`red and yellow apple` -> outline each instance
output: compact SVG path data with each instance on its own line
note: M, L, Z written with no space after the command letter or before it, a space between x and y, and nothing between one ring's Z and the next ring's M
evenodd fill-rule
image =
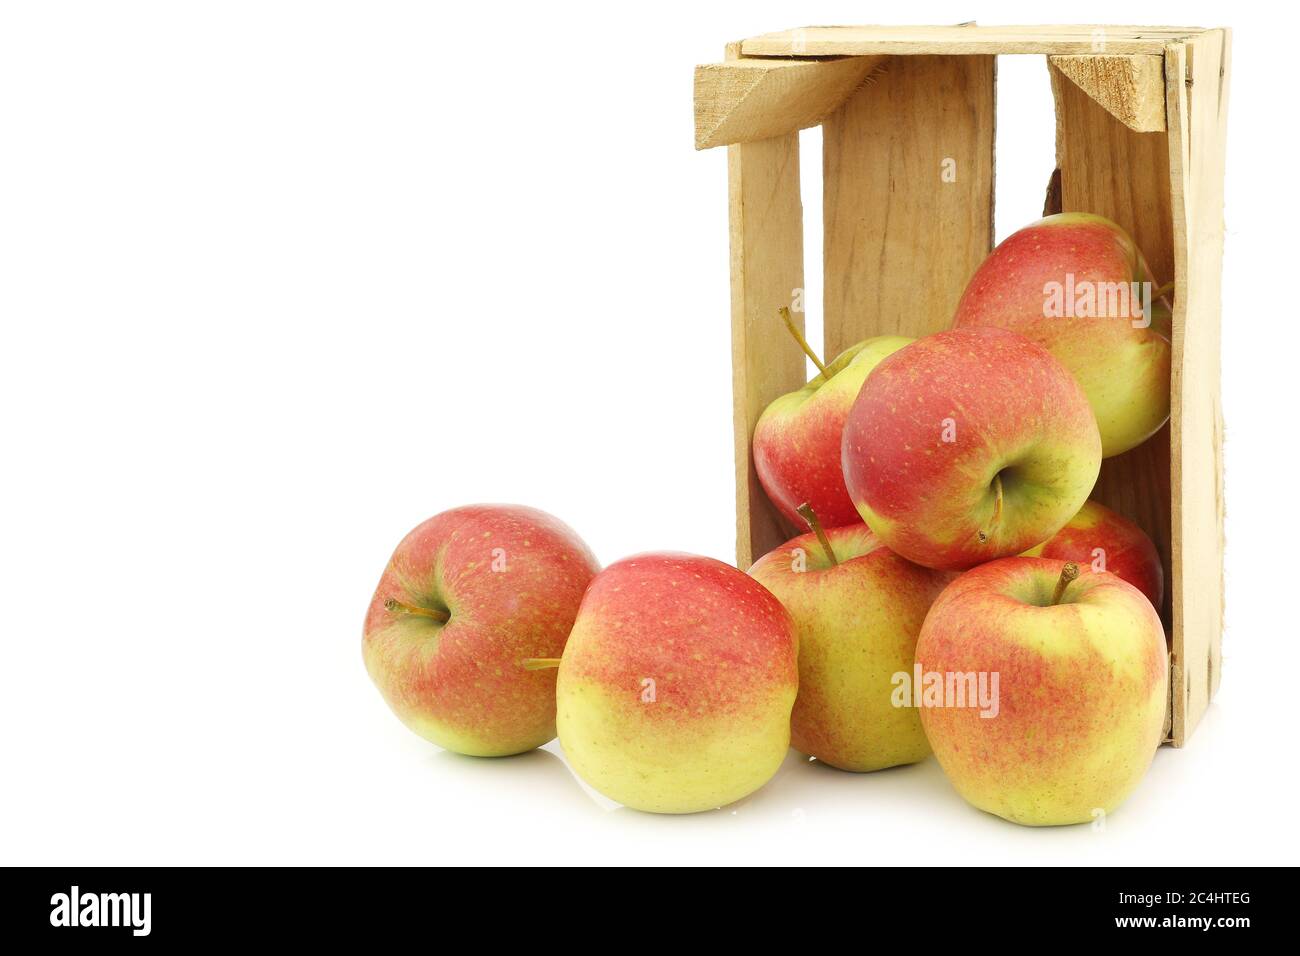
M559 738L572 769L595 790L631 808L662 813L688 813L720 807L750 794L773 776L789 749L790 714L797 690L797 642L792 620L779 601L756 581L717 560L679 553L650 553L616 562L599 574L589 586L559 666L557 693Z
M370 604L364 625L363 654L368 672L392 710L414 732L446 749L474 756L502 756L532 750L555 737L555 673L524 669L525 659L560 656L586 587L600 568L590 551L572 530L545 512L520 506L478 505L448 510L422 523L402 539L385 569Z
M918 340L883 359L863 385L846 421L842 442L842 462L847 488L861 517L892 551L923 566L958 571L1003 556L1018 554L1052 536L1078 511L1095 484L1101 462L1101 442L1088 400L1069 372L1044 348L1015 333L993 328L947 330Z
M762 557L748 572L773 593L790 612L798 632L799 689L791 717L791 744L797 749L842 770L864 772L920 761L931 753L916 708L893 706L894 674L912 672L917 637L929 607L952 575L923 568L892 553L865 525L857 524L825 531L823 543L813 533L797 537Z
M1152 605L1140 591L1109 572L1081 574L1072 563L1040 558L1013 557L992 562L961 575L940 594L926 618L916 648L917 670L926 674L919 716L940 765L958 792L975 807L1023 825L1057 825L1087 822L1113 811L1137 786L1161 743L1168 696L1168 667L1163 627ZM981 710L952 691L981 673L997 691L996 706Z
M1079 381L1096 415L1105 458L1135 447L1163 426L1170 412L1171 314L1153 288L1151 272L1133 239L1117 224L1097 215L1071 212L1047 217L1009 236L986 258L969 282L955 313L954 328L996 326L1023 334L1051 351Z
M1024 555L1076 562L1083 572L1107 570L1139 589L1159 612L1163 602L1164 579L1160 557L1154 544L1141 528L1128 519L1095 501L1089 500L1071 520L1051 539L1027 551Z
M881 336L860 342L845 351L800 390L779 397L766 408L756 424L752 441L753 458L757 476L769 499L796 528L804 525L796 509L808 503L828 527L857 523L860 519L845 487L840 458L843 425L864 381L881 360L913 340L897 336Z

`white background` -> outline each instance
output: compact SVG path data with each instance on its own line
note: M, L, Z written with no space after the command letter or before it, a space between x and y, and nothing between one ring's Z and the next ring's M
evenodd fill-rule
M0 660L0 862L49 864L586 862L1131 863L1296 862L1294 725L1297 700L1295 350L1294 65L1281 45L1298 27L1284 4L1092 2L1092 22L1235 26L1228 165L1223 341L1229 549L1222 691L1187 750L1161 750L1145 783L1102 831L1021 829L966 807L933 762L872 775L848 775L792 759L762 792L727 810L677 819L614 809L575 782L554 743L541 752L496 762L445 754L406 731L385 708L360 663L362 612L394 543L416 522L457 503L526 502L557 514L584 535L603 562L656 547L734 557L725 150L692 150L692 66L720 59L725 41L809 23L855 23L888 15L856 3L733 2L708 5L317 3L7 3L0 7L0 344L3 656ZM1042 57L1003 57L999 70L997 235L1037 218L1053 158L1051 97ZM1042 4L916 3L898 11L907 23L1031 23L1053 18ZM811 328L818 325L819 136L804 134Z

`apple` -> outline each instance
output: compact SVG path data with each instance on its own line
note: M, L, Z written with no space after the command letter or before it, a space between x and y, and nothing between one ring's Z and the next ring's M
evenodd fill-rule
M1136 788L1162 740L1168 693L1168 666L1163 628L1149 600L1137 589L1110 572L1079 574L1077 564L1044 558L1013 557L992 562L961 575L940 594L926 618L916 646L917 671L926 674L920 717L938 762L960 795L975 807L1023 825L1058 825L1088 822L1111 812ZM981 710L957 694L981 674L997 689L995 706Z
M992 327L949 330L919 339L882 360L862 387L843 429L842 460L846 486L862 519L896 554L927 567L958 571L1002 556L1015 555L1051 537L1078 511L1095 484L1101 462L1101 444L1093 414L1080 387L1067 370L1042 347L1017 334Z
M392 710L412 731L446 749L474 756L504 756L534 749L555 737L555 674L525 669L524 660L561 654L586 587L600 567L582 540L559 520L537 509L507 505L477 505L452 509L423 522L402 539L382 575L364 622L363 654L367 670Z
M1071 520L1051 539L1027 551L1026 555L1076 562L1082 571L1109 571L1139 589L1159 612L1162 605L1164 578L1160 557L1154 544L1141 528L1128 519L1095 501L1089 500Z
M752 440L754 467L765 493L785 518L798 528L804 526L797 509L807 502L827 525L832 527L860 521L845 485L840 460L843 425L864 380L883 358L913 340L898 336L884 336L863 340L843 352L828 366L823 366L791 322L786 325L822 371L802 388L777 398L766 408L756 424Z
M796 749L838 769L861 772L918 762L931 753L916 708L893 706L894 674L912 672L917 637L930 605L951 578L948 573L922 568L894 554L862 523L823 531L812 511L807 512L815 532L797 537L762 557L748 572L779 599L793 617L798 634L799 689L791 717L791 743Z
M559 740L574 771L597 791L633 809L664 813L689 813L723 806L754 792L772 777L788 752L791 710L797 691L797 647L793 621L777 599L755 580L716 560L681 553L647 553L611 564L590 583L559 665L557 693Z
M1163 289L1153 291L1152 275L1134 240L1117 224L1100 216L1074 212L1049 216L1009 236L987 257L970 280L955 312L954 327L994 326L1019 332L1051 351L1079 381L1095 413L1106 458L1137 446L1163 426L1170 412L1171 314L1162 300ZM1144 315L1143 302L1151 309Z

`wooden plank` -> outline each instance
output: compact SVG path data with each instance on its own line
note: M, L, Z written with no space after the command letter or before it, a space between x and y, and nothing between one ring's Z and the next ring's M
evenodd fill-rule
M1050 56L1051 63L1105 109L1131 129L1141 132L1165 131L1166 127L1164 65L1164 56L1142 54L1126 55L1100 55Z
M780 136L819 124L825 116L837 108L885 58L881 57L856 57L830 60L737 60L695 67L695 144L697 149L748 142Z
M895 58L823 123L824 175L824 350L829 357L867 336L889 334L919 336L947 328L967 280L991 249L993 236L994 56Z
M778 396L799 388L807 381L805 356L791 342L777 310L790 304L803 288L803 228L800 192L798 132L777 137L728 146L732 319L733 409L736 472L737 566L746 571L756 558L789 539L789 530L760 487L751 459L751 443L754 427L764 408ZM803 313L795 312L795 321L802 329Z
M1089 25L1053 26L867 26L807 27L756 36L741 42L740 50L746 56L854 56L884 54L914 55L953 54L1090 54L1105 53L1162 55L1167 42L1199 34L1202 28Z
M1176 747L1184 744L1207 708L1219 682L1223 608L1223 523L1222 420L1219 364L1224 162L1231 33L1216 29L1185 43L1171 44L1166 56L1169 138L1177 289L1173 328L1173 402L1171 416L1171 450L1174 640L1177 680L1173 702L1173 736Z
M1060 174L1060 210L1093 212L1114 220L1134 236L1159 284L1175 276L1173 215L1171 209L1168 134L1159 132L1139 133L1127 127L1049 62L1057 119L1057 163ZM1093 498L1135 521L1152 539L1160 555L1168 583L1174 576L1171 530L1170 429L1168 425L1149 440L1125 454L1104 460ZM1173 631L1173 589L1167 586L1162 618L1168 631Z

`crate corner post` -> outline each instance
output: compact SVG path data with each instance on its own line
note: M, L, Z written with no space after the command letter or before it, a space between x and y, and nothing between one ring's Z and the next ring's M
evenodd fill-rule
M803 276L802 208L799 185L799 143L797 131L780 136L727 146L728 164L731 284L733 403L736 481L736 560L741 571L789 537L783 520L761 489L754 466L751 445L754 428L766 405L782 394L799 389L805 382L805 358L785 333L778 310L802 294ZM792 313L797 325L802 325L803 314Z
M1219 684L1224 603L1223 584L1224 515L1220 373L1221 277L1224 229L1223 194L1231 31L1215 28L1168 44L1165 62L1177 290L1175 294L1170 458L1171 462L1174 668L1172 743L1183 747L1208 707Z

